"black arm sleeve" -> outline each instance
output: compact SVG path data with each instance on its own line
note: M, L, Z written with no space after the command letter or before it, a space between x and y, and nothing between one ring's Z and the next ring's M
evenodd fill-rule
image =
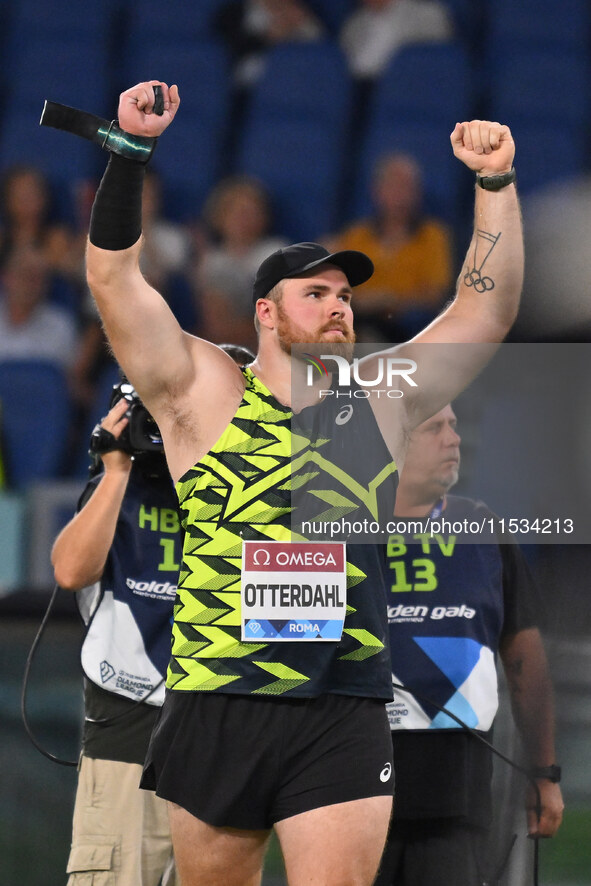
M113 251L126 249L137 243L142 231L142 194L145 164L111 153L106 170L96 194L92 210L89 234L90 243L100 248Z

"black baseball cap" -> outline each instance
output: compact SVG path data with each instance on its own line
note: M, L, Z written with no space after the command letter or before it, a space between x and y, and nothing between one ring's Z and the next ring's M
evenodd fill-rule
M314 242L302 242L279 249L266 258L258 268L253 286L253 302L265 297L278 282L286 278L293 278L322 264L329 263L335 265L344 272L351 287L357 286L369 279L374 271L374 265L370 258L362 252L354 250L347 250L331 253L324 247Z

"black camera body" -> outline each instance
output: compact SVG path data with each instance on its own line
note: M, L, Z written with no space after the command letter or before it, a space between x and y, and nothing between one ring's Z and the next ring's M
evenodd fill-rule
M147 454L163 453L163 444L158 426L140 399L132 385L128 381L124 380L118 384L114 385L109 405L109 411L122 397L127 401L128 407L125 413L128 423L121 433L117 438L98 423L92 433L90 443L90 455L99 456L107 452L119 450L135 457Z
M140 399L132 385L128 381L123 381L119 384L114 386L109 406L109 410L123 397L129 404L125 414L129 424L124 428L117 441L119 444L118 448L131 455L137 455L148 452L163 452L162 440L158 426Z

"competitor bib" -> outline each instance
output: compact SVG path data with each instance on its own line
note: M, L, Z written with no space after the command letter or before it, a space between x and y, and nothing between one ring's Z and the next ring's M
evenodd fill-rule
M321 543L299 542L244 541L243 545L241 589L241 639L248 641L337 641L341 639L346 611L346 544L338 542Z

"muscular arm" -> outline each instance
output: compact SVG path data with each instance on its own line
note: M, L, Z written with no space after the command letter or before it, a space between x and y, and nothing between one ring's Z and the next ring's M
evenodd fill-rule
M76 591L99 580L103 573L108 553L113 542L119 511L124 497L128 479L128 471L108 471L103 476L91 498L63 529L58 536L53 547L51 557L56 582L66 590Z
M94 202L87 254L87 279L116 358L160 428L172 477L177 480L217 438L235 411L243 389L242 375L231 359L209 343L183 331L163 298L144 278L138 265L141 248L141 193L143 178L141 162L114 155L111 159ZM156 81L149 81L135 86L120 95L118 116L120 127L128 134L153 138L160 136L173 119L179 104L178 89ZM153 114L155 84L161 84L165 111L162 116Z
M491 358L511 327L517 313L522 288L524 258L521 216L515 183L494 192L475 186L475 213L473 234L459 278L454 299L435 320L410 342L395 349L394 356L413 359L418 366L413 376L417 386L404 389L403 407L408 432L438 411L466 387ZM472 121L456 125L450 137L454 154L473 171L482 175L499 175L511 170L515 148L509 127L484 121ZM368 360L368 378L376 371Z
M117 359L151 411L159 398L174 379L177 384L186 385L192 373L189 338L181 329L163 298L145 280L139 268L141 212L142 165L137 161L113 157L96 196L87 251L87 280L98 307L109 340ZM161 116L154 114L154 86L160 81L150 81L135 86L120 95L118 114L119 124L129 134L157 138L173 120L180 102L177 87L161 84L165 110Z
M554 737L554 708L552 687L545 653L539 631L535 628L528 628L506 638L502 644L500 652L507 678L514 718L522 738L530 766L547 766L556 763ZM559 785L544 778L537 781L541 797L542 814L539 823L535 811L535 798L533 789L529 786L526 804L528 809L528 834L548 837L554 835L560 825L564 806Z
M193 369L189 341L191 337L183 331L162 296L147 283L139 268L141 240L128 249L114 251L102 249L89 242L87 252L87 280L98 307L107 336L117 360L151 412L159 418L156 402L171 385L174 380L178 386L185 387L191 382Z
M504 339L516 317L523 281L524 256L521 214L515 184L510 184L495 193L475 185L475 209L473 234L459 278L455 299L414 341L427 343L499 343ZM512 169L515 147L508 127L482 121L473 121L457 125L450 137L454 154L474 172L484 176L504 174Z

